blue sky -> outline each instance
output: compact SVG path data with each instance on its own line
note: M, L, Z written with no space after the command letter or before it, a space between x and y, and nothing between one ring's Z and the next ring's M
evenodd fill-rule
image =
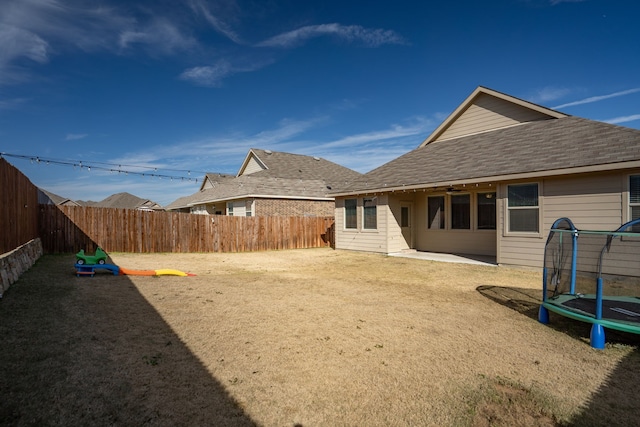
M481 1L271 0L130 0L2 0L0 10L0 152L49 159L83 166L68 166L4 156L37 185L71 199L98 200L123 190L164 205L198 190L203 172L237 173L250 147L322 157L364 173L418 146L476 87L480 85L574 115L640 129L640 4L634 0L511 0ZM126 170L133 173L116 173L108 169Z

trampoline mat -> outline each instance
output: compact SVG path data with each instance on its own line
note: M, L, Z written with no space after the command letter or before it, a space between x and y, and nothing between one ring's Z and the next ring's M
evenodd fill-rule
M629 322L640 323L640 300L634 301L606 300L603 301L602 319L608 319ZM587 313L595 317L596 307L596 302L594 298L574 298L561 303L561 305Z

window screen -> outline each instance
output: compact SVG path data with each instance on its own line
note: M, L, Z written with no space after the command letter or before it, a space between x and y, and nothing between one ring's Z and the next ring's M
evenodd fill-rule
M487 193L479 193L477 196L477 228L480 230L496 230L496 192L489 192Z
M377 207L375 198L363 198L363 229L377 229Z
M631 220L640 218L640 175L634 175L630 177L630 181L629 198L631 210Z
M357 199L345 199L345 216L344 220L346 229L357 229Z
M445 225L444 196L433 196L428 198L428 229L444 229Z
M451 229L471 229L471 219L470 211L471 207L470 202L470 194L464 194L460 195L451 195Z
M539 232L539 215L538 192L538 183L526 184L508 185L508 208L509 232Z

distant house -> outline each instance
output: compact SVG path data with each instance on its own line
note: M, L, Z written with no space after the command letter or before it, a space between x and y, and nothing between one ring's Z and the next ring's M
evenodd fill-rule
M79 206L79 203L68 198L65 198L54 193L48 191L38 187L38 204L47 204L63 206Z
M144 199L126 192L122 192L110 196L99 202L90 205L94 207L110 208L131 209L149 211L163 211L164 209L162 206L148 199Z
M435 131L414 150L366 174L351 186L331 193L336 199L336 248L388 253L411 250L493 256L499 264L542 267L545 238L553 222L560 217L570 217L579 228L611 230L628 221L640 217L640 131L572 116L479 86Z
M360 177L360 173L321 158L253 148L249 151L236 176L215 174L207 174L198 192L189 196L181 198L168 205L166 209L201 214L244 216L334 216L334 198L326 194L334 188L339 188Z

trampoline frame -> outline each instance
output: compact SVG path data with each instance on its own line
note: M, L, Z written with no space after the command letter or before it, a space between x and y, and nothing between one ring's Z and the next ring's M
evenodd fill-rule
M543 301L539 309L538 320L544 324L549 324L549 310L565 317L592 324L590 335L590 345L597 349L605 349L605 333L604 328L612 329L636 334L640 334L640 322L636 324L619 320L603 318L603 301L632 301L633 296L617 297L607 297L603 295L604 283L602 276L603 256L609 249L614 238L626 236L640 238L640 233L626 231L640 224L640 218L624 224L615 231L578 230L569 218L558 218L551 227L545 246L543 273ZM572 240L572 251L570 289L569 293L560 294L551 298L547 296L548 287L547 278L548 272L546 264L548 245L555 233L560 233L570 235ZM596 234L607 235L607 241L600 252L596 282L596 295L586 295L576 294L576 285L578 250L578 238L580 234ZM581 298L587 298L595 300L595 313L591 314L585 311L564 306L563 303ZM640 308L640 299L638 301Z

